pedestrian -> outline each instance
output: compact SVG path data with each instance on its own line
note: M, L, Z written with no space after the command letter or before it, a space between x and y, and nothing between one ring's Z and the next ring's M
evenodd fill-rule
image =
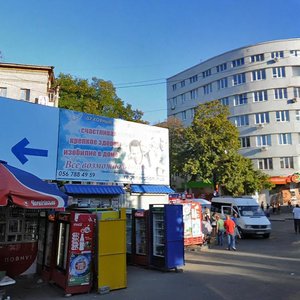
M217 235L216 226L217 226L216 221L216 213L213 213L211 216L211 220L212 232L212 236L216 236Z
M216 218L216 223L217 239L217 245L222 246L223 246L224 235L225 231L224 224L224 220L220 218L220 217L217 213Z
M264 212L264 202L262 200L261 204L261 208Z
M236 251L235 242L235 227L236 227L234 222L230 217L230 215L227 215L226 217L226 221L224 222L224 226L226 230L227 238L228 245L227 250L231 250L232 248L235 252Z
M237 244L237 240L238 238L241 239L241 236L238 228L237 223L238 214L236 213L234 213L231 219L234 221L235 225L234 235L235 237L235 241Z
M293 211L294 225L295 233L300 233L300 208L298 204L293 208L293 209L292 213Z
M281 205L278 201L277 208L277 214L280 214L281 210Z

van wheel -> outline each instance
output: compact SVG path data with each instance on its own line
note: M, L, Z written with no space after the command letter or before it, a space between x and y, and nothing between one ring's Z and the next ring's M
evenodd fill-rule
M267 233L262 236L265 238L269 238L270 237L270 233Z

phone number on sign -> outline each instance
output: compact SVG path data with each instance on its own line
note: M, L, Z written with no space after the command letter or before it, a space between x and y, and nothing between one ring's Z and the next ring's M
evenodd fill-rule
M61 177L69 177L92 178L96 176L97 175L93 172L88 172L72 171L58 171L58 176Z

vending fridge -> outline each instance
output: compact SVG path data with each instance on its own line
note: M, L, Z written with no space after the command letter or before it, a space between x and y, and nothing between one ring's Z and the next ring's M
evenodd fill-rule
M149 211L140 209L133 211L133 243L134 247L133 256L133 264L144 266L149 266Z
M177 272L177 267L184 265L184 237L183 214L182 205L176 205L170 204L158 205L150 205L150 236L151 240L150 253L150 265L153 267L165 270L175 269Z
M133 264L133 222L133 213L134 209L129 208L131 209L126 209L126 260L127 264Z
M54 253L55 257L55 263L51 278L56 284L64 289L66 295L82 293L86 293L90 291L92 286L92 258L94 254L94 235L96 223L96 214L77 212L73 211L69 213L59 213L57 217L57 240Z

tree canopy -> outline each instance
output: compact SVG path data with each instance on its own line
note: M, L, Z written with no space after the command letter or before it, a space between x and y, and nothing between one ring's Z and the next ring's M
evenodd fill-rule
M270 186L267 180L268 176L260 171L254 169L252 162L250 159L244 157L238 153L240 147L239 132L237 128L228 120L229 112L228 108L216 100L199 105L196 110L194 119L191 125L187 128L179 127L170 129L170 148L171 152L170 157L174 165L171 169L171 173L175 171L185 178L191 180L212 181L215 187L220 186L223 192L227 194L236 195L250 194L263 188Z
M75 78L72 75L60 73L55 83L60 87L60 96L59 107L92 114L104 116L112 118L118 118L130 121L134 121L143 123L147 123L142 120L143 112L139 110L134 110L130 104L126 104L117 96L115 87L113 85L110 81L106 81L93 77L91 83L86 79Z

